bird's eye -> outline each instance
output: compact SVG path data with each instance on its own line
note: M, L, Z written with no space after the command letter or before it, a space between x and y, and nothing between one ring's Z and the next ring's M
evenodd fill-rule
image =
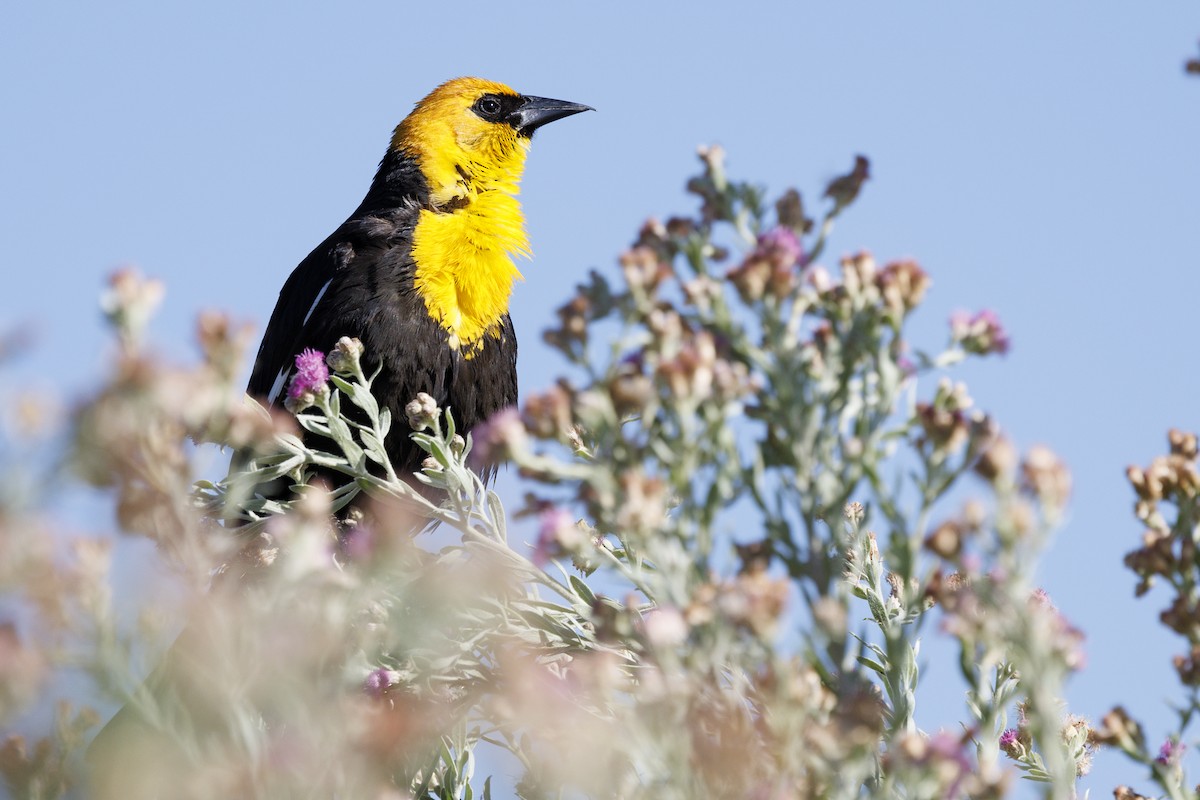
M499 99L492 95L485 95L476 102L474 107L477 113L486 119L492 119L498 116L502 109L502 105Z

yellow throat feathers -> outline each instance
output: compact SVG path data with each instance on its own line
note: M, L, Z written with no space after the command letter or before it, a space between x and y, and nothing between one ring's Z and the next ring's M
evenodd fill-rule
M479 352L488 336L499 339L501 318L507 312L513 281L523 278L513 262L513 256L530 256L520 203L516 200L529 142L507 124L485 121L470 108L484 93L515 95L515 91L499 83L464 77L439 86L396 128L391 147L416 159L428 183L431 207L421 209L413 235L412 254L415 263L414 288L424 301L428 313L447 331L450 345L469 359Z

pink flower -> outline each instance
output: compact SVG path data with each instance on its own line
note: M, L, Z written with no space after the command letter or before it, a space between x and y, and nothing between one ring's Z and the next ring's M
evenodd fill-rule
M796 281L796 265L801 262L803 251L801 241L794 231L789 228L779 226L759 235L755 248L742 263L727 272L726 278L732 282L745 302L756 302L767 294L782 298L791 291Z
M1168 766L1178 764L1187 746L1183 743L1169 738L1161 745L1158 757L1155 759L1158 764Z
M295 357L295 373L291 381L284 406L294 413L302 410L313 404L318 396L324 396L328 391L329 372L324 353L310 348L303 351Z
M399 682L400 674L396 671L383 668L378 668L367 675L363 683L363 689L369 695L377 699L383 696L389 688Z
M758 237L755 255L774 264L781 268L791 267L800 261L803 255L803 248L800 239L792 229L786 227L778 226L762 234Z
M303 351L295 357L296 373L291 382L289 389L289 397L294 399L306 392L319 393L327 388L326 383L330 377L324 354L319 351L310 348Z

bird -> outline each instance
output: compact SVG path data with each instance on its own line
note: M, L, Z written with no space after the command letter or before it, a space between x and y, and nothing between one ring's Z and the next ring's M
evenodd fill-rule
M343 336L361 340L365 373L378 372L372 388L379 405L403 420L405 406L422 391L453 412L458 429L465 431L517 402L517 342L508 307L514 282L522 277L512 259L531 254L517 193L533 133L548 123L594 108L587 105L522 94L501 83L466 76L448 81L431 91L396 128L364 199L345 221L292 271L282 287L257 354L246 392L273 406L283 406L301 354L331 351ZM148 753L160 766L159 779L187 757L133 706L123 708L90 745L91 789L96 797L152 796L140 767ZM206 637L188 628L140 691L171 700L202 727L215 710L205 684ZM384 445L398 475L415 473L426 454L395 428Z
M284 404L298 355L310 349L327 354L342 337L358 338L364 347L364 370L380 370L371 389L381 407L390 409L393 419L404 419L404 407L422 391L453 413L458 429L465 432L501 410L517 404L517 340L508 309L513 285L522 277L513 259L531 255L517 193L533 133L549 123L593 108L584 104L521 94L504 84L475 77L463 77L444 82L423 98L396 128L364 199L345 221L295 268L282 287L258 351L246 392L274 407ZM397 475L412 475L427 455L399 430L388 435L385 447Z

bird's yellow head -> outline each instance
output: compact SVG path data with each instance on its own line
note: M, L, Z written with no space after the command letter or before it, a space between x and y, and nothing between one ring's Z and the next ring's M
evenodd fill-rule
M418 103L413 111L396 129L390 146L396 154L416 162L428 186L427 207L421 208L410 249L415 266L413 284L431 317L445 329L449 345L469 358L481 351L487 337L500 338L513 282L521 277L511 257L530 254L517 194L531 135L542 125L591 108L580 104L519 94L503 84L476 78L459 78L443 84Z
M523 170L530 138L537 127L590 108L580 104L522 95L502 83L468 77L451 80L439 86L417 104L412 113L395 128L391 148L415 159L429 184L430 202L437 208L462 199L470 199L479 191L497 190L515 196Z

